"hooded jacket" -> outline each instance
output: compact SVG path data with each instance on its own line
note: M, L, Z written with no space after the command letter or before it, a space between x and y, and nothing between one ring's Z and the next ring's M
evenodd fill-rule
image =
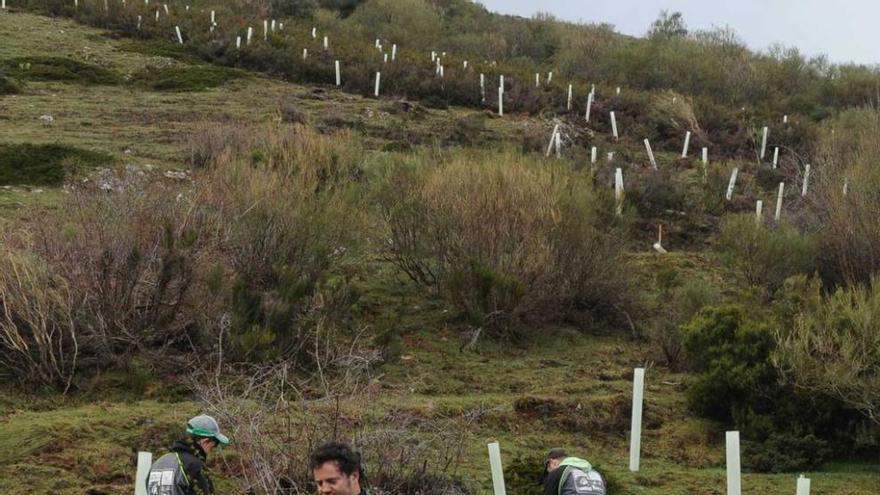
M207 473L206 462L207 455L196 442L194 437L187 440L175 442L170 452L159 459L153 464L147 478L147 494L152 495L214 495L213 485Z

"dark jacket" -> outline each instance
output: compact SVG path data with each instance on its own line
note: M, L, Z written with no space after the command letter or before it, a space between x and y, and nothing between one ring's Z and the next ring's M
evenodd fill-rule
M606 495L605 482L599 473L594 470L588 462L577 458L570 457L563 460L561 465L556 469L548 474L544 483L544 495Z
M206 454L193 438L188 440L175 442L170 453L162 457L154 463L147 479L148 495L214 495L213 485L208 475L206 465ZM168 475L163 478L162 473Z

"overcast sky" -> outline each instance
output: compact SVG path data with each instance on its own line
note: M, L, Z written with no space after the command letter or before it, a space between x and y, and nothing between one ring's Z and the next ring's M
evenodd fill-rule
M591 23L605 22L614 25L617 31L641 37L662 9L682 12L689 29L706 29L715 26L731 26L753 49L764 49L776 42L796 47L808 55L826 54L834 62L880 63L880 0L605 0L477 0L490 10L528 17L538 11L549 12L561 19Z

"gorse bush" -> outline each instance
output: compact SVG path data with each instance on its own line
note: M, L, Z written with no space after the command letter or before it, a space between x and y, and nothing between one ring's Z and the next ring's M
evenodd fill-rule
M378 200L388 231L386 256L417 283L440 291L472 323L515 337L522 322L573 321L584 325L596 319L619 317L629 307L631 298L618 230L614 230L613 207L606 198L592 190L588 176L512 154L458 154L443 158L443 163L430 168L419 159L392 167L379 188Z
M771 295L782 285L786 278L800 273L811 274L815 268L816 242L811 236L801 234L794 228L785 224L772 227L757 223L754 214L727 215L723 220L717 245L717 249L733 272L745 285L763 290L767 295Z
M744 464L751 469L776 472L816 468L833 455L839 458L855 458L869 454L872 445L876 443L878 429L869 425L852 409L833 397L822 393L803 394L785 382L773 362L777 346L777 324L773 320L748 317L744 308L737 306L724 306L704 309L682 328L684 349L688 363L695 375L690 380L688 391L689 406L697 414L718 420L733 426L744 435Z

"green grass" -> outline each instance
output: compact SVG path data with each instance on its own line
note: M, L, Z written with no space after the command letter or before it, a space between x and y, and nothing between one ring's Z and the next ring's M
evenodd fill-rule
M30 144L9 144L0 146L0 186L11 185L57 186L61 185L68 174L84 167L94 167L108 165L113 162L113 157L105 153L81 149L63 145L53 144L38 145Z
M184 46L170 41L152 39L154 40L123 40L118 43L118 49L122 51L155 57L161 57L170 58L182 62L197 64L203 61L197 57Z
M149 67L133 75L132 81L135 85L154 91L187 92L196 91L202 91L220 86L234 80L245 76L244 72L237 70L218 66L206 65L198 66L175 66L159 68Z
M118 84L123 80L118 74L110 70L94 65L63 57L34 56L30 57L18 57L0 61L0 69L10 76L20 80L33 81L56 81L72 83L108 85Z

